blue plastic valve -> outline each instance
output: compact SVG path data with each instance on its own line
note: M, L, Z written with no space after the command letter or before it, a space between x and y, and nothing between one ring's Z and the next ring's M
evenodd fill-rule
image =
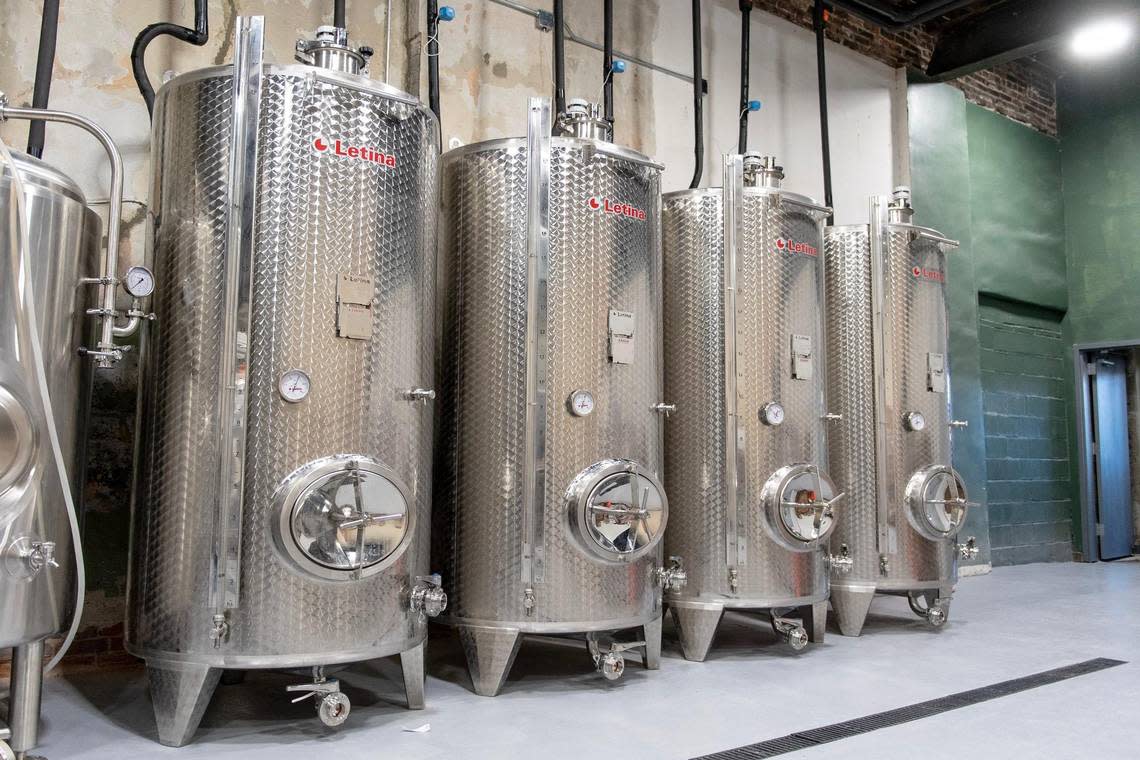
M748 110L754 112L761 110L762 105L761 101L757 100L752 100L748 102Z
M443 6L439 8L438 17L440 21L452 21L456 17L456 13L455 9L449 6Z
M627 65L625 61L619 59L615 59L612 63L611 68L611 72L617 74L622 73L626 71Z

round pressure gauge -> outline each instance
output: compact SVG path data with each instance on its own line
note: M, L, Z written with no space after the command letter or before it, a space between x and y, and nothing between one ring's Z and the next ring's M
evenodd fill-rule
M907 430L918 432L924 430L926 423L925 416L919 412L909 412L904 417L904 423Z
M591 392L582 389L573 391L569 399L570 411L574 416L583 417L587 416L593 412L595 407L595 400Z
M311 380L305 372L299 369L292 369L282 374L278 385L279 393L284 400L291 403L298 403L307 397L311 389Z
M760 418L763 423L770 426L777 426L783 423L785 416L785 412L782 406L776 402L769 402L762 407L760 411Z
M132 266L127 271L123 283L125 289L130 296L137 298L143 298L152 294L155 287L155 281L153 273L145 266Z

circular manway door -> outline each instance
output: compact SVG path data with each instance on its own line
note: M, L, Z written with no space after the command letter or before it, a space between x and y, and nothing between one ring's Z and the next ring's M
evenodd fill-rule
M934 465L918 471L910 479L905 491L908 519L912 526L923 536L932 540L946 539L956 535L964 524L970 504L967 499L966 488L961 478L950 466Z
M667 520L668 507L664 489L654 475L630 460L604 460L586 469L575 478L568 492L572 512L571 519L582 542L594 554L610 560L627 561L643 555L656 545L663 534Z
M280 540L287 553L307 571L328 579L348 580L371 575L390 565L410 534L412 515L407 492L391 470L367 458L338 457L308 465L289 479L281 510Z
M768 526L780 544L795 551L806 551L814 549L824 543L835 526L835 510L843 494L838 494L832 480L815 465L801 463L783 467L770 477L761 491L761 497Z

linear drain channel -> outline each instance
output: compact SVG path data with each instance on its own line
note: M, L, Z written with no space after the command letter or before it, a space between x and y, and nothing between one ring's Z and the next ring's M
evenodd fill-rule
M920 703L843 722L795 733L758 743L699 757L693 760L757 760L794 752L888 727L929 717L937 714L1002 697L1124 664L1122 660L1098 658L1014 679Z

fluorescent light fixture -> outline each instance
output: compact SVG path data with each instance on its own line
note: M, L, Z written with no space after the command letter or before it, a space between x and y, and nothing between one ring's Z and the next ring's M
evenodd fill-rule
M1133 30L1130 23L1124 19L1099 19L1077 28L1070 41L1070 50L1075 56L1086 59L1099 59L1108 57L1122 51L1132 39Z

